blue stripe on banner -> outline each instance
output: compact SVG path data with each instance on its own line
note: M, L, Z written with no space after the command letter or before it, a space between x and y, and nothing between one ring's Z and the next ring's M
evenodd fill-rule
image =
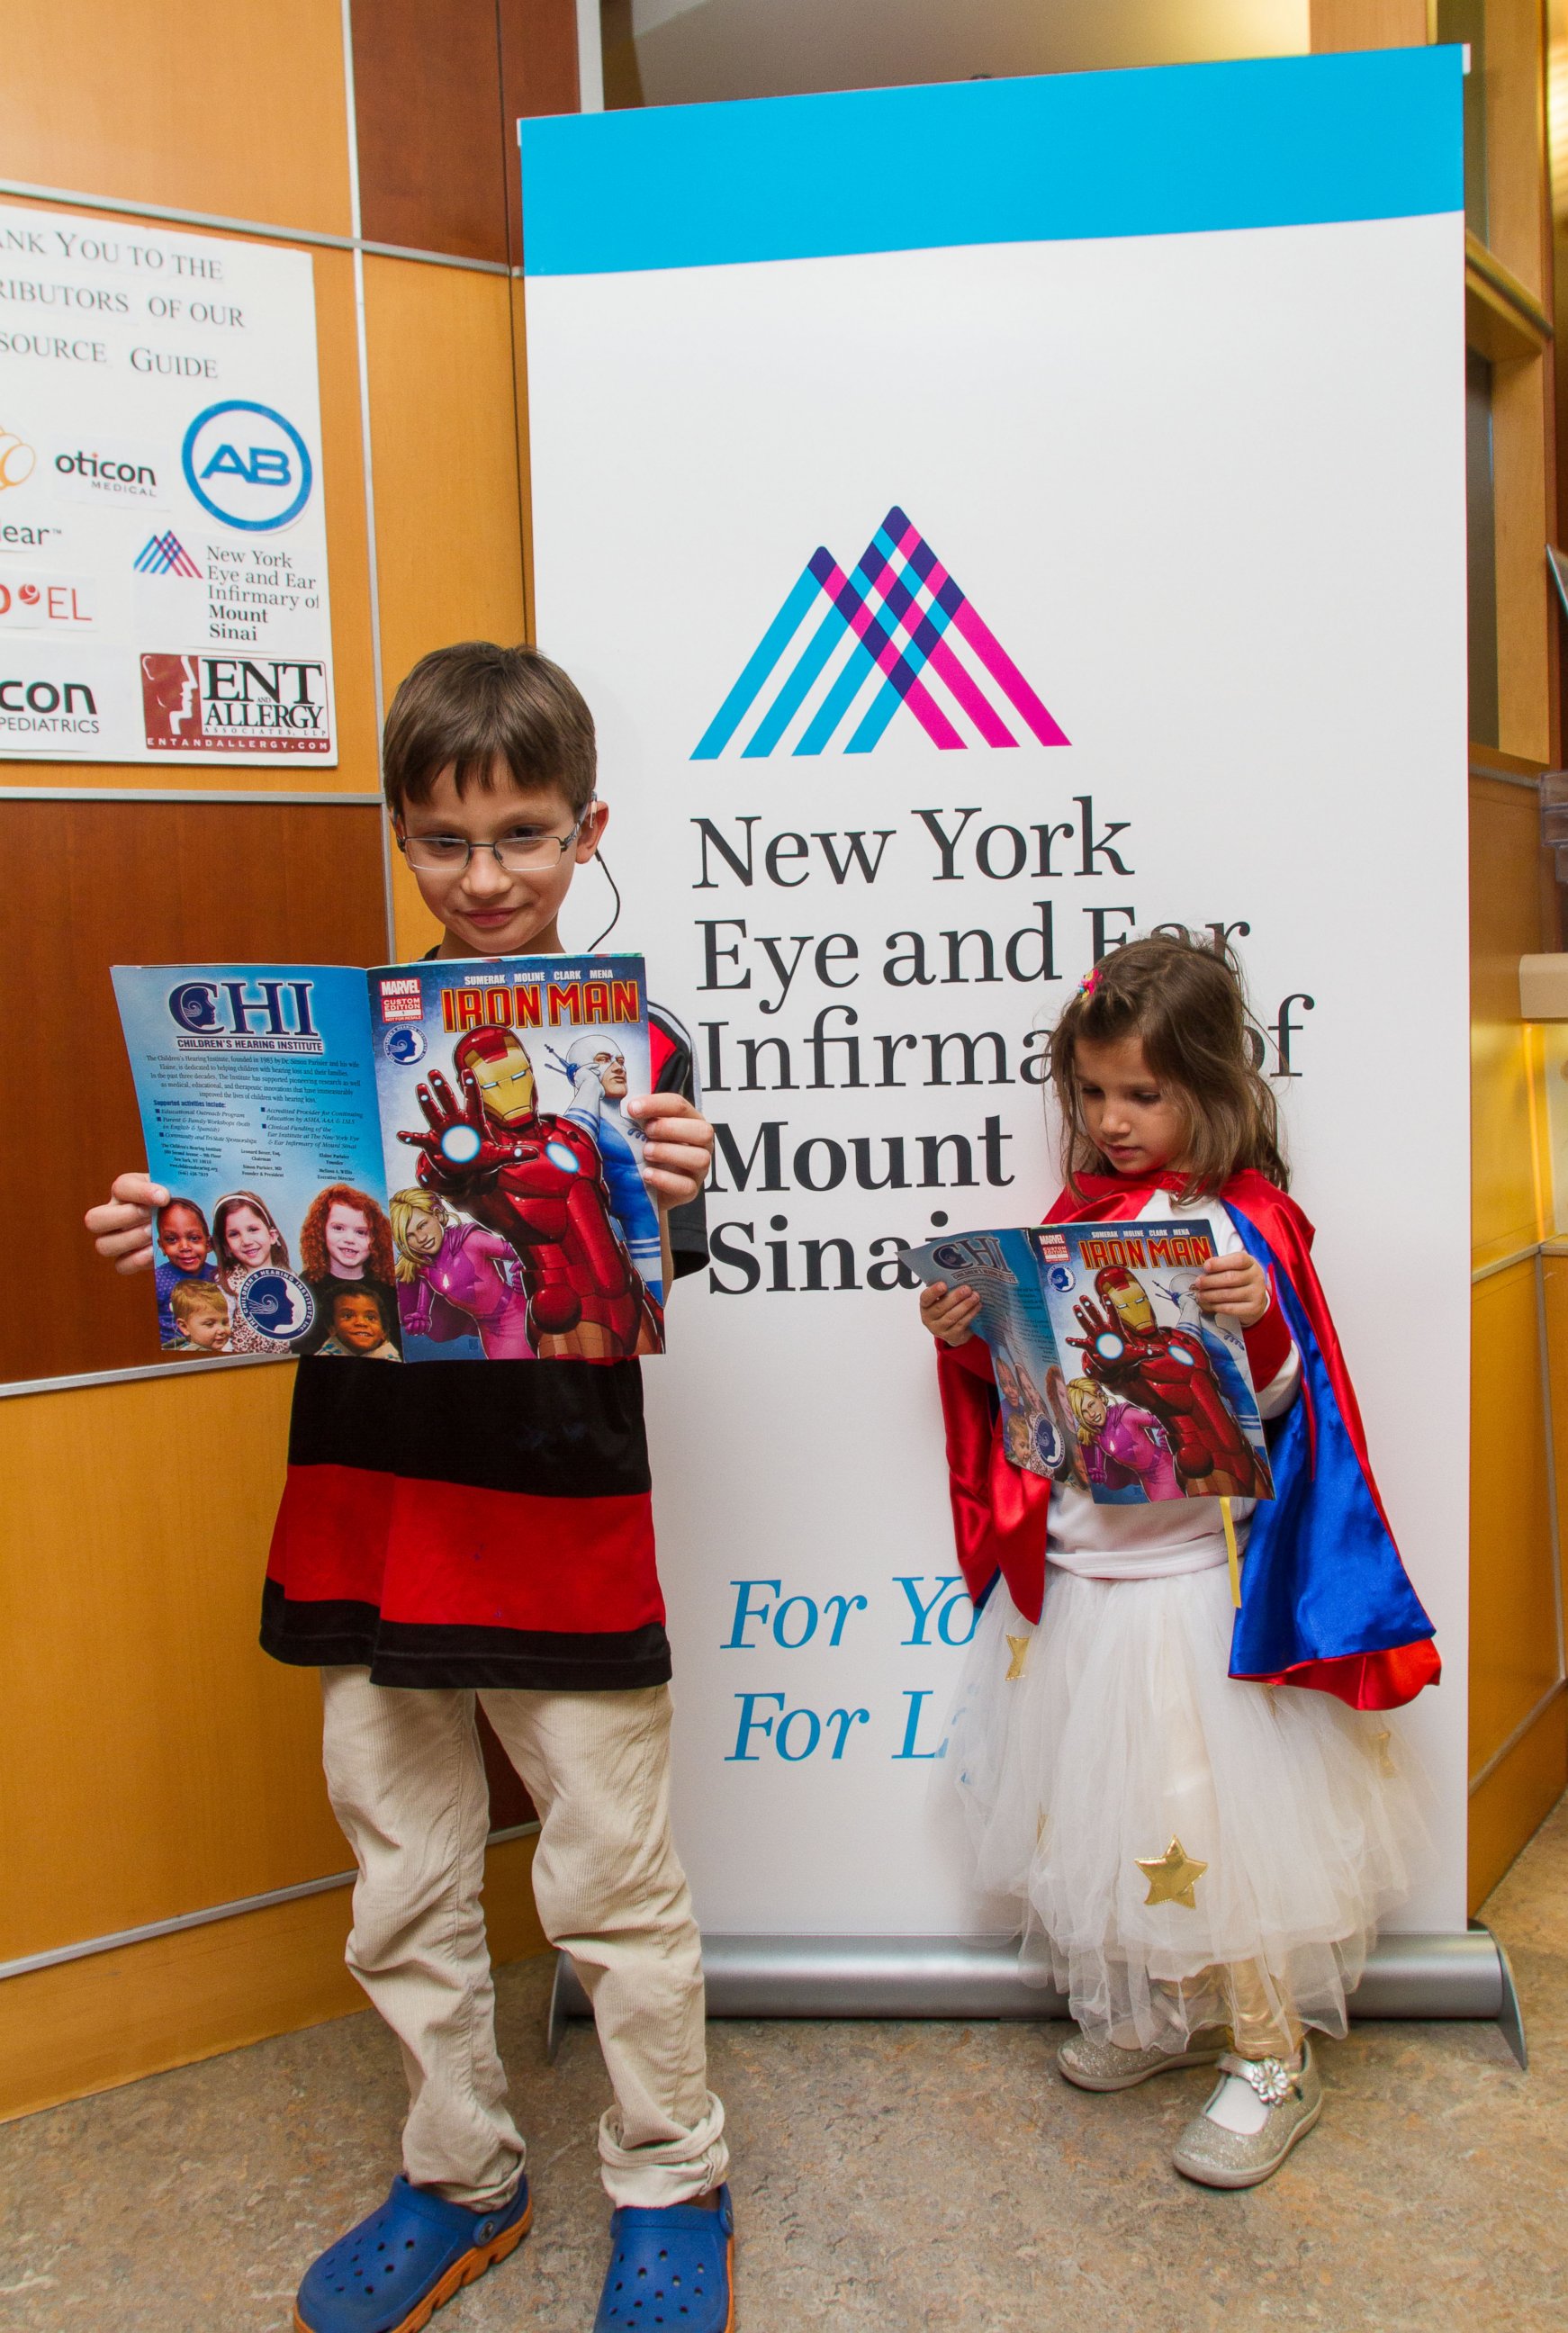
M692 759L717 758L721 754L822 587L807 565L693 754Z
M946 246L1099 238L1410 216L1462 208L1461 51L1449 45L1100 73L1076 73L521 120L525 273L534 276L607 273ZM866 156L913 158L917 168L866 167Z
M830 604L814 636L808 643L759 726L744 749L742 758L765 758L774 748L844 634L848 622L836 605Z

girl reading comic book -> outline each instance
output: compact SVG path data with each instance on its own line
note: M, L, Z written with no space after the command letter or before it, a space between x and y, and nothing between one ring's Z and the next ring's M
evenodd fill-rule
M1191 1282L1197 1312L1239 1324L1268 1444L1266 1462L1225 1441L1222 1405L1188 1400L1175 1380L1196 1376L1207 1339L1159 1324L1127 1266L1103 1263L1093 1296L1077 1299L1084 1365L1069 1389L1077 1450L1051 1477L1013 1463L986 1348L973 1336L981 1294L955 1279L922 1291L921 1318L938 1339L957 1546L970 1592L982 1606L944 1762L968 1819L982 1887L1015 1897L1025 1932L1024 1970L1067 1991L1079 2031L1057 2054L1065 2079L1088 2091L1118 2092L1175 2067L1218 2066L1218 2086L1177 2144L1177 2169L1212 2187L1246 2187L1267 2177L1317 2120L1323 2099L1308 2031L1343 2035L1347 2002L1380 1922L1405 1897L1424 1834L1390 1711L1438 1677L1431 1628L1395 1551L1370 1472L1352 1392L1311 1261L1311 1225L1288 1196L1274 1097L1252 1064L1242 988L1235 963L1183 935L1129 943L1089 974L1053 1032L1049 1066L1062 1119L1067 1187L1047 1218L1052 1225L1207 1225L1214 1252ZM1184 1491L1109 1503L1095 1471L1156 1464L1157 1431ZM1229 1587L1223 1495L1261 1489L1228 1501L1245 1560L1238 1611Z

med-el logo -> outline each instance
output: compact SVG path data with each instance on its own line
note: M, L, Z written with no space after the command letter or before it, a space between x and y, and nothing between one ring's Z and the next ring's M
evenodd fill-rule
M180 452L185 482L201 507L223 524L245 532L273 532L291 523L303 509L312 491L313 474L310 454L299 431L282 413L252 400L229 399L204 409L189 425Z
M825 546L814 552L691 757L717 759L760 706L760 715L742 748L744 758L765 758L782 746L794 756L817 756L852 721L842 750L854 754L872 751L901 705L907 706L938 749L961 751L976 742L1007 748L1021 743L1003 708L1042 745L1066 745L1065 734L904 511L891 508L851 573L846 576Z
M199 579L201 570L173 532L169 530L150 536L133 562L134 571L152 575L174 573L187 579Z

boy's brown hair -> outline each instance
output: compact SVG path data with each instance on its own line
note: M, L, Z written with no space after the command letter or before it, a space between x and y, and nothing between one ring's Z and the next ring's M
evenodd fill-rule
M597 767L593 719L582 696L565 672L534 648L473 640L437 650L422 658L401 682L388 712L382 747L383 787L388 805L395 814L427 802L438 774L450 764L459 796L471 787L490 788L497 763L523 786L557 785L576 819L582 816L593 794Z
M1080 1173L1111 1174L1114 1166L1092 1144L1085 1124L1074 1053L1080 1039L1108 1045L1136 1035L1150 1071L1182 1110L1188 1123L1181 1155L1188 1174L1182 1202L1217 1193L1236 1171L1251 1167L1284 1190L1289 1172L1281 1147L1276 1099L1253 1057L1262 1050L1248 1014L1240 967L1228 946L1221 952L1192 933L1167 930L1129 943L1107 955L1066 1007L1050 1040L1049 1070L1063 1115L1063 1169L1073 1195L1081 1197Z
M227 1306L223 1293L214 1282L188 1279L177 1282L169 1293L169 1307L173 1318L182 1324L197 1311L212 1309L227 1315Z

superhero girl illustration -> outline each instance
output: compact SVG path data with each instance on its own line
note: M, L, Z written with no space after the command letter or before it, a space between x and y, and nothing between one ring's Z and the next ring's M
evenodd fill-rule
M1074 1379L1066 1388L1086 1482L1115 1503L1119 1493L1125 1501L1173 1499L1183 1495L1171 1455L1169 1440L1157 1418L1147 1410L1111 1397L1095 1378L1086 1375Z
M228 1349L237 1352L285 1352L291 1349L283 1341L267 1336L246 1322L234 1303L241 1283L250 1272L268 1264L289 1268L288 1246L266 1205L253 1192L240 1191L223 1195L213 1211L213 1243L217 1262L216 1281L228 1301L232 1323Z
M540 1112L533 1063L520 1039L510 1028L487 1026L459 1038L452 1058L463 1094L460 1103L438 1071L416 1090L428 1132L401 1132L399 1138L421 1151L418 1179L506 1241L518 1259L526 1296L528 1339L540 1358L611 1359L663 1349L660 1314L616 1228L616 1214L594 1130L602 1080L592 1075L591 1088L566 1115Z
M452 1215L436 1190L415 1186L392 1194L390 1208L402 1333L445 1342L462 1336L477 1334L487 1359L534 1358L527 1330L528 1299L518 1258L507 1239L478 1224Z
M1066 1340L1084 1352L1084 1375L1101 1387L1153 1415L1168 1436L1181 1496L1272 1497L1272 1484L1266 1462L1249 1442L1224 1391L1206 1341L1187 1327L1160 1328L1144 1285L1127 1266L1114 1264L1102 1267L1095 1276L1095 1299L1082 1298L1073 1308L1084 1335Z
M332 1335L332 1303L340 1289L367 1287L377 1298L386 1337L396 1342L399 1335L393 1248L388 1218L373 1196L351 1186L335 1183L317 1194L306 1214L301 1230L301 1268L316 1303L316 1319L296 1349L307 1356L320 1350Z

